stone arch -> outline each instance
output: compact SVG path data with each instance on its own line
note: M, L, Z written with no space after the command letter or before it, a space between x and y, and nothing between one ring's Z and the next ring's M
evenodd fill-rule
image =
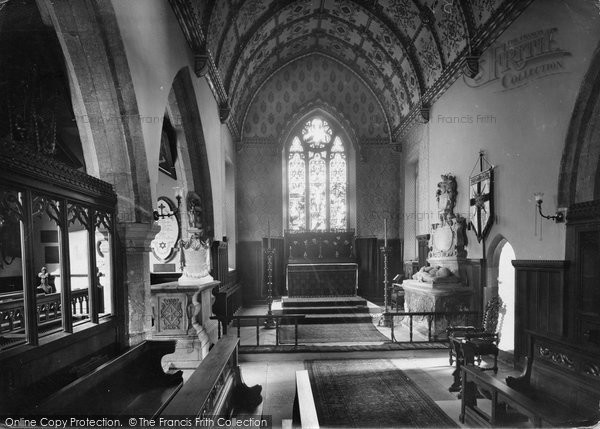
M175 77L168 97L167 110L171 123L177 132L178 146L178 155L180 162L176 164L178 177L182 177L183 186L189 191L195 191L200 197L202 201L207 235L214 236L214 220L212 190L206 144L199 110L191 76L191 70L186 66L179 70Z
M41 13L49 17L55 29L64 55L76 120L79 131L88 173L113 184L118 197L118 218L120 222L150 223L153 208L144 141L137 101L123 43L112 4L109 0L89 1L64 1L36 0Z
M567 207L572 204L596 199L600 199L600 147L598 143L600 136L600 43L596 48L593 59L581 85L570 122L562 157L559 178L558 201L559 206Z
M112 184L117 195L117 227L119 248L122 253L116 273L118 301L117 309L124 322L123 331L125 335L118 340L132 345L144 340L152 329L152 314L148 250L149 245L159 228L152 220L153 204L148 162L140 114L132 77L113 4L110 0L83 1L75 0L54 1L50 0L35 0L41 12L52 23L61 47L69 80L72 102L88 173Z

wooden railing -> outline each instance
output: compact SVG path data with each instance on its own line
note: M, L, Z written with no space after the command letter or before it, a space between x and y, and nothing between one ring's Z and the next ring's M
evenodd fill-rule
M449 340L444 336L440 336L434 333L434 327L441 323L445 326L469 325L476 324L481 320L481 313L476 311L460 311L456 312L390 312L381 314L386 326L391 328L391 343L445 343ZM255 329L256 344L252 345L242 343L239 347L270 347L282 345L280 341L280 326L294 326L294 346L297 347L301 342L298 338L298 327L306 315L302 314L276 315L270 316L264 315L238 315L232 317L232 326L237 332L237 337L241 339L242 326ZM420 340L415 338L414 318L425 318L427 322L427 339ZM273 329L269 329L268 333L275 331L275 338L269 343L261 342L261 329L271 317ZM408 329L408 341L400 340L395 336L398 328L398 323L394 321L394 317L403 317L402 328ZM221 338L222 329L227 333L220 321L218 327L218 337ZM214 315L211 319L218 320Z
M392 342L404 342L398 341L395 337L395 326L394 317L404 317L408 318L409 339L408 343L419 342L446 342L447 338L443 337L441 338L431 330L439 323L444 322L446 326L468 325L472 325L481 320L481 313L476 311L459 311L457 312L388 312L383 314L384 319L391 329L391 338ZM414 317L427 318L427 340L419 341L414 340Z
M275 316L261 315L257 315L233 316L232 319L233 327L237 328L237 339L241 338L241 334L242 320L254 320L255 323L250 326L254 326L256 330L256 346L260 347L263 346L273 346L273 344L260 344L260 329L268 319L272 319L275 331L275 346L280 346L280 328L283 324L282 321L290 320L293 321L294 329L294 346L298 346L298 323L306 316L302 314L290 314L288 315L279 315ZM218 337L221 338L221 322L218 323ZM211 319L218 319L215 317L211 317Z
M13 333L24 329L24 306L23 295L22 292L2 296L2 301L0 301L0 333ZM37 318L38 324L49 324L62 319L61 304L61 293L53 293L49 294L38 294L36 298L37 314ZM71 291L71 308L73 316L80 318L89 315L89 302L88 289L79 289Z

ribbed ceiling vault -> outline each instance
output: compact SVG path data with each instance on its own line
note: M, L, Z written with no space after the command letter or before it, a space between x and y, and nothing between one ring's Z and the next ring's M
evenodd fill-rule
M292 64L306 61L318 54L342 66L337 68L343 76L349 71L377 100L388 128L390 142L400 136L410 123L452 83L463 69L472 74L478 52L482 52L533 0L169 0L196 58L196 73L200 76L207 74L215 96L220 104L222 120L226 121L236 138L243 141L258 136L245 134L253 102L266 85L275 80ZM351 111L341 103L337 106L348 119L353 116ZM286 122L283 116L275 119L270 124ZM368 128L356 132L368 136ZM274 98L284 99L282 93Z

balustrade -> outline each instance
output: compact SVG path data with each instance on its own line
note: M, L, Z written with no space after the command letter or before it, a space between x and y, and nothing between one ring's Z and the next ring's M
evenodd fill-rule
M0 296L0 335L5 334L15 334L24 332L24 302L22 293L12 293L4 296ZM39 294L36 299L37 319L39 326L52 325L53 322L62 320L61 293L52 293L50 294ZM89 313L89 297L87 289L78 289L71 292L71 304L72 314L75 319L80 319L87 318Z

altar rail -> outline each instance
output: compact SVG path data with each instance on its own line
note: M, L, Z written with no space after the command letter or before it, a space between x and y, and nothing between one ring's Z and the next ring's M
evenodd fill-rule
M275 332L275 346L280 346L280 333L279 329L285 320L291 321L294 325L295 340L294 345L298 347L298 323L306 316L302 314L290 314L288 315L279 315L275 316L261 315L240 315L232 317L234 327L237 329L237 338L241 340L241 332L242 324L248 325L241 321L252 321L256 322L252 325L256 330L256 347L272 347L274 344L260 344L260 330L268 319L272 319ZM218 338L221 339L221 323L219 320L218 331ZM218 319L215 317L211 317L211 319ZM228 332L224 329L225 334Z
M482 316L482 312L472 311L460 311L458 312L391 312L383 313L383 317L391 329L391 338L392 342L400 343L406 341L398 341L395 335L396 325L393 317L404 317L408 318L409 339L408 343L429 342L447 342L447 338L440 338L432 333L432 328L439 322L444 322L449 326L477 326L481 324ZM419 317L423 319L427 318L428 332L427 341L414 341L414 318Z
M24 329L24 309L23 292L19 292L0 296L0 334L12 333ZM61 301L61 292L47 294L38 294L36 298L38 324L49 324L53 322L62 320ZM71 291L71 308L73 316L80 316L81 317L89 315L89 302L88 289L80 289Z
M378 314L382 319L383 325L391 328L391 338L388 343L405 344L434 343L447 344L447 338L433 336L432 327L436 322L445 321L450 325L480 325L482 314L476 311L462 311L458 312L391 312ZM233 316L232 323L240 343L241 350L258 348L259 349L278 347L282 349L289 348L293 344L282 344L280 338L280 326L294 326L294 347L309 345L311 343L303 343L298 337L298 327L306 316L304 314L274 315L270 317L273 321L273 329L265 329L265 323L269 316L264 314L261 315L243 315ZM429 326L427 339L421 340L415 338L413 322L414 318L426 318ZM408 331L408 340L402 340L397 337L398 330ZM248 334L250 328L255 332L251 335L255 338L255 344L247 344L252 338ZM405 318L400 326L393 317L401 317ZM219 321L219 338L221 338L222 325ZM269 332L274 332L274 339L273 334L269 336ZM261 342L261 332L264 334ZM247 335L242 336L243 331Z

